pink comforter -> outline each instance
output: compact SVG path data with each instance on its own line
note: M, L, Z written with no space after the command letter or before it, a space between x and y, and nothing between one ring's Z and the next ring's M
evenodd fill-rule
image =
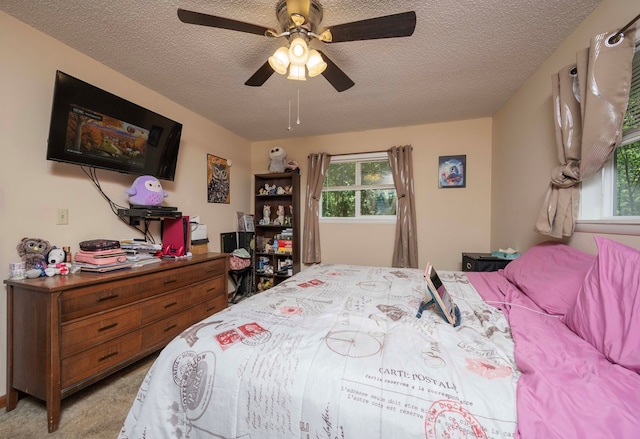
M589 438L640 438L640 375L610 362L598 351L563 324L559 318L533 312L541 310L534 302L504 278L500 272L467 273L468 278L483 298L489 302L506 302L510 305L492 303L504 312L509 321L515 345L516 363L522 374L518 382L517 397L518 428L516 436L523 439L536 438L584 439Z

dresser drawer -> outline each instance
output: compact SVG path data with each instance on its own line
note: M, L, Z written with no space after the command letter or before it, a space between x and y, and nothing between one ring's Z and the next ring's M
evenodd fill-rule
M73 321L62 325L61 330L61 356L64 358L118 336L139 328L141 315L140 306L136 305L118 309L113 311L105 312L86 318Z
M216 297L226 295L226 276L219 276L217 277L206 281L191 287L191 303L193 304L207 300Z
M197 305L191 308L191 318L192 324L197 323L214 314L223 310L227 307L228 303L226 298L222 296L218 296L218 297L208 300Z
M164 294L158 297L152 298L141 303L141 321L143 325L163 318L176 313L190 306L191 304L192 287L188 287L183 289Z
M205 262L194 267L198 273L197 273L191 278L189 283L193 283L213 277L213 276L226 275L226 258L221 258Z
M142 348L144 350L160 344L164 345L193 323L192 316L193 312L191 308L145 327L141 330Z
M111 309L148 297L158 293L157 291L148 287L152 284L158 283L154 276L146 275L117 281L74 290L65 291L62 295L61 304L61 313L63 322L71 320L98 312ZM161 277L166 280L166 275Z
M203 319L226 308L228 304L226 295L222 295L217 297L210 299L203 303L197 306L198 314L193 316L195 322Z
M141 351L141 341L140 331L136 331L94 347L62 360L61 367L61 386L64 388L80 382L109 368L133 357Z

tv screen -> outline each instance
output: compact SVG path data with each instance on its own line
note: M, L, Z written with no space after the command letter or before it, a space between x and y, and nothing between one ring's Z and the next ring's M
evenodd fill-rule
M47 151L47 159L50 160L138 175L152 175L159 179L173 181L175 176L182 126L181 124L62 72L57 70L55 83Z

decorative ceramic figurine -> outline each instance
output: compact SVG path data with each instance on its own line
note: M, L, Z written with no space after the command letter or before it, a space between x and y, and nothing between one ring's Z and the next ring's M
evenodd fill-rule
M270 224L270 218L271 210L271 206L267 204L266 203L263 207L263 224L266 225Z

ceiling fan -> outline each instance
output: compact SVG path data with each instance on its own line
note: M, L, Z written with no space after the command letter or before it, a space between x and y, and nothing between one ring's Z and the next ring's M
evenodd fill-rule
M179 19L184 23L200 25L248 33L275 38L284 37L288 38L288 47L280 47L244 84L257 87L264 84L275 71L281 74L289 72L288 79L305 80L307 70L310 77L321 74L339 93L353 87L354 83L324 52L310 48L309 44L312 39L325 43L332 43L412 36L416 23L416 15L414 11L395 14L346 23L325 28L318 32L323 16L323 8L319 0L279 0L276 6L276 14L280 27L280 32L274 29L218 16L191 11L179 8L177 12Z

